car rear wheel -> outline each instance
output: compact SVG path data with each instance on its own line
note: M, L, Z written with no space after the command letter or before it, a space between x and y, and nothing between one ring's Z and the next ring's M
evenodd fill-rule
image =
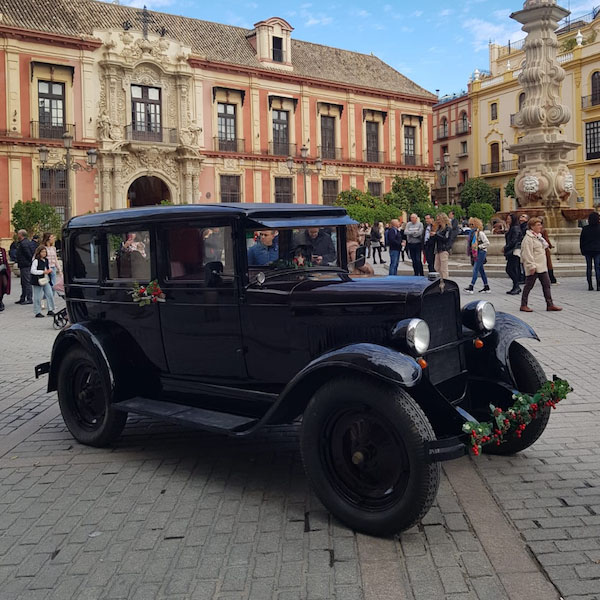
M58 394L60 410L67 427L75 439L84 444L101 447L107 445L119 437L127 421L127 413L118 411L113 408L110 401L110 387L91 356L82 347L75 347L68 352L61 363L58 375Z
M351 376L331 380L316 392L303 415L301 446L304 467L315 492L327 509L336 517L354 530L373 535L391 535L411 527L425 515L434 501L439 484L440 464L429 462L426 449L427 442L435 439L435 434L426 416L416 402L402 390L364 377Z
M514 342L510 345L509 360L517 388L522 393L535 394L547 380L543 369L535 357L528 350L518 343ZM502 455L514 454L523 450L532 445L542 434L546 427L550 417L551 408L547 406L539 411L537 418L525 427L520 438L514 436L498 446L494 444L483 446L485 452L489 454ZM509 408L506 405L503 409Z

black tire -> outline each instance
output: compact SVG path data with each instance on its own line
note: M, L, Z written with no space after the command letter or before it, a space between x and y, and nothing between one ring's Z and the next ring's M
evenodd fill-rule
M509 348L509 360L518 390L523 393L535 394L547 380L543 369L535 357L528 350L515 341ZM546 406L531 423L526 426L520 438L514 436L498 446L494 444L483 446L484 452L496 455L508 455L517 453L531 446L542 434L546 427L550 417L551 408ZM502 408L506 410L507 406Z
M306 473L319 499L332 514L354 530L377 536L389 536L413 526L428 512L437 494L440 476L440 465L427 460L426 443L435 439L435 434L425 414L414 400L403 390L366 377L350 376L333 379L316 391L303 415L301 438L301 452Z
M75 347L68 351L61 363L58 374L58 395L61 414L70 432L77 441L90 446L104 447L119 437L127 421L127 413L115 410L111 404L111 396L109 383L99 370L93 358L82 347Z

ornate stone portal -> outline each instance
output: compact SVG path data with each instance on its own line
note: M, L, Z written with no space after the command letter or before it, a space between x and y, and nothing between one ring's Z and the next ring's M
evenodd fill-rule
M556 0L526 0L523 10L513 13L511 17L523 25L523 29L527 34L524 47L525 61L518 79L525 93L525 99L521 109L515 116L515 124L526 132L518 144L509 147L510 152L519 155L520 169L515 181L515 191L520 201L523 211L532 215L544 215L545 226L556 235L570 227L572 234L578 234L575 222L566 220L563 211L570 209L569 198L574 189L573 178L567 167L569 153L580 145L566 140L559 129L571 119L569 108L561 103L560 85L566 75L557 60L558 39L555 32L560 21L570 13L556 4ZM566 254L576 254L573 248L569 247Z

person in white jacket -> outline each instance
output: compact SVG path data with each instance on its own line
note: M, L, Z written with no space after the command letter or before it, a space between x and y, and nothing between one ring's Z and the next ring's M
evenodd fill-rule
M40 318L44 317L41 311L41 304L42 296L46 297L48 309L48 316L54 315L55 308L52 290L49 277L52 272L48 262L46 246L40 245L35 251L31 267L31 279L33 294L33 304L35 317Z
M487 251L489 244L489 240L483 230L483 224L481 220L477 218L470 218L468 223L471 231L467 248L473 267L473 273L471 283L465 290L467 293L474 294L474 286L477 280L478 276L481 276L484 286L480 293L490 293L490 289L484 267L486 261Z
M541 219L536 216L528 220L528 228L521 242L521 261L525 271L526 279L523 291L520 310L524 312L532 312L532 309L528 307L528 300L529 294L535 283L536 279L540 280L547 305L547 311L559 311L563 308L554 305L551 294L551 284L548 272L547 262L545 250L548 244L542 236L541 233L543 225Z

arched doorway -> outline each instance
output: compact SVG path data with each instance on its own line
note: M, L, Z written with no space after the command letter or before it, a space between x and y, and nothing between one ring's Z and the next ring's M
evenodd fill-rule
M128 207L135 207L160 204L164 200L171 200L171 196L168 187L162 179L152 176L142 176L135 180L130 186L127 193Z

